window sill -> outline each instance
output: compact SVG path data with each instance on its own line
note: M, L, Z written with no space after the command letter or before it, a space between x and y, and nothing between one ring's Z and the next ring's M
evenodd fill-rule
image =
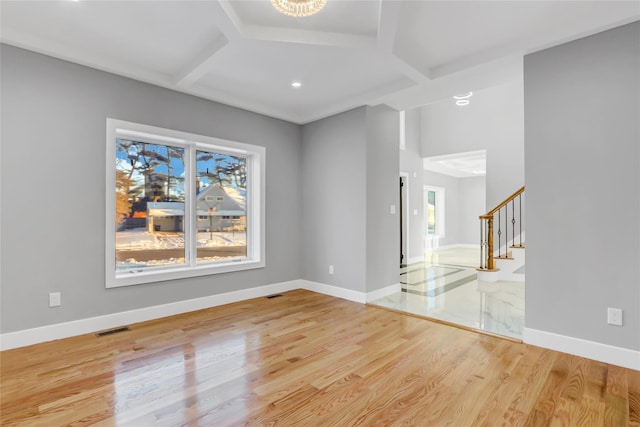
M261 260L241 260L228 262L195 266L173 267L164 268L145 271L129 271L117 274L113 277L106 277L106 288L113 288L172 280L234 272L261 268L265 268L265 262Z

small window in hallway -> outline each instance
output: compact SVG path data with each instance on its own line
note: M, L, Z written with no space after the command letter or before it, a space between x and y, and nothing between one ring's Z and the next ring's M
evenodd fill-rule
M442 237L444 236L444 188L426 186L424 187L425 213L425 235Z
M434 235L436 228L436 195L435 191L427 191L427 235Z

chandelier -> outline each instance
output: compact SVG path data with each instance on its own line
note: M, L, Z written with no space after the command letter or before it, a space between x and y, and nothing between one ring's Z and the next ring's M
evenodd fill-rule
M280 12L286 15L294 17L304 17L312 15L320 11L325 6L326 0L272 0L272 5Z

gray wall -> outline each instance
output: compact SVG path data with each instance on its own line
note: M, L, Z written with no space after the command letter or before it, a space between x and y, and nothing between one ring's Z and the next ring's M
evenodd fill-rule
M483 176L476 177L458 178L459 200L458 239L458 243L465 244L474 244L479 245L480 235L478 216L487 211L485 202L486 194L486 178Z
M304 267L302 278L309 280L362 292L366 291L366 130L366 108L360 108L305 125L302 132L303 238ZM334 275L329 275L329 265L334 265Z
M444 188L445 192L445 237L438 240L436 248L444 246L459 244L479 244L479 223L478 216L486 212L485 205L485 177L477 177L459 178L426 170L423 172L425 185Z
M8 46L2 44L1 83L2 88L1 229L1 333L9 332L291 280L301 278L301 154L299 126ZM266 146L267 191L266 268L248 271L105 290L105 132L108 117ZM62 307L48 308L48 292L62 291Z
M407 186L408 184L408 240L407 255L409 260L423 257L424 253L424 217L423 160L420 154L420 138L421 136L420 109L413 109L405 112L405 126L406 150L400 150L400 172L406 172L408 175ZM414 210L417 210L417 214L414 214Z
M486 202L487 209L494 207L524 184L524 130L523 89L521 80L506 84L485 89L475 92L468 106L458 107L451 98L422 107L422 133L421 156L428 157L487 149Z
M526 121L527 251L526 327L636 350L640 349L640 73L640 23L636 22L622 27L526 56L524 77ZM606 325L606 307L622 308L624 312L624 327Z
M399 282L399 215L390 215L390 205L399 203L398 180L399 174L398 141L399 129L398 112L386 107L362 107L303 126L302 137L303 227L304 279L362 292L369 292ZM334 265L334 276L328 273L329 265Z
M445 209L445 232L444 237L439 238L436 245L431 245L427 240L427 248L435 248L460 243L459 238L460 199L459 188L459 179L451 176L430 171L425 170L423 173L424 179L424 185L444 188Z
M367 291L370 292L399 282L399 248L400 244L399 173L399 113L391 108L384 106L367 107L366 123L367 127L366 178L367 210L366 214L367 236L366 246L367 274ZM396 206L396 214L390 214L390 205Z

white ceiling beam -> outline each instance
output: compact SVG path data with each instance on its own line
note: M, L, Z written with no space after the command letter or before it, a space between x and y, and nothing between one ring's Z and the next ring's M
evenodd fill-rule
M388 62L397 72L402 74L418 84L427 83L430 78L428 71L421 70L394 53L395 41L398 27L400 24L400 12L404 2L391 0L380 0L378 27L376 46L378 52L388 58Z
M174 77L174 81L177 86L182 87L191 86L205 75L214 67L215 55L228 44L228 40L222 33L218 38L209 44L205 50L196 57L178 73Z
M395 70L418 84L423 84L427 83L432 80L429 72L422 71L413 66L409 63L405 61L401 58L393 54L389 54L387 60L388 64L392 66Z
M377 37L377 50L383 53L392 53L395 41L399 20L400 10L402 6L402 2L398 1L381 0L380 2Z
M215 55L231 41L240 41L244 39L242 32L243 25L229 1L223 0L219 0L211 3L212 7L215 9L211 16L211 21L222 34L214 40L212 40L204 50L190 61L177 73L173 77L176 86L183 88L193 85L213 68L215 59Z
M278 28L263 26L247 26L243 26L243 36L250 39L278 42L282 42L302 44L319 45L370 49L375 47L376 42L373 37L360 35L341 33L316 31L287 28Z
M213 23L224 35L227 39L232 42L243 38L244 25L239 18L230 3L230 1L224 0L219 0L212 3L216 10L211 17Z
M397 109L411 109L416 108L451 97L457 93L479 90L501 84L521 80L523 75L523 59L521 55L512 55L465 70L443 76L412 88L395 92L381 98L380 102Z
M365 105L375 106L380 104L376 102L371 102L372 99L379 99L386 94L406 88L409 83L406 79L401 78L395 80L389 81L377 87L376 89L352 95L341 100L337 100L330 106L315 108L311 110L302 112L300 119L297 123L304 124L319 120L355 108Z

